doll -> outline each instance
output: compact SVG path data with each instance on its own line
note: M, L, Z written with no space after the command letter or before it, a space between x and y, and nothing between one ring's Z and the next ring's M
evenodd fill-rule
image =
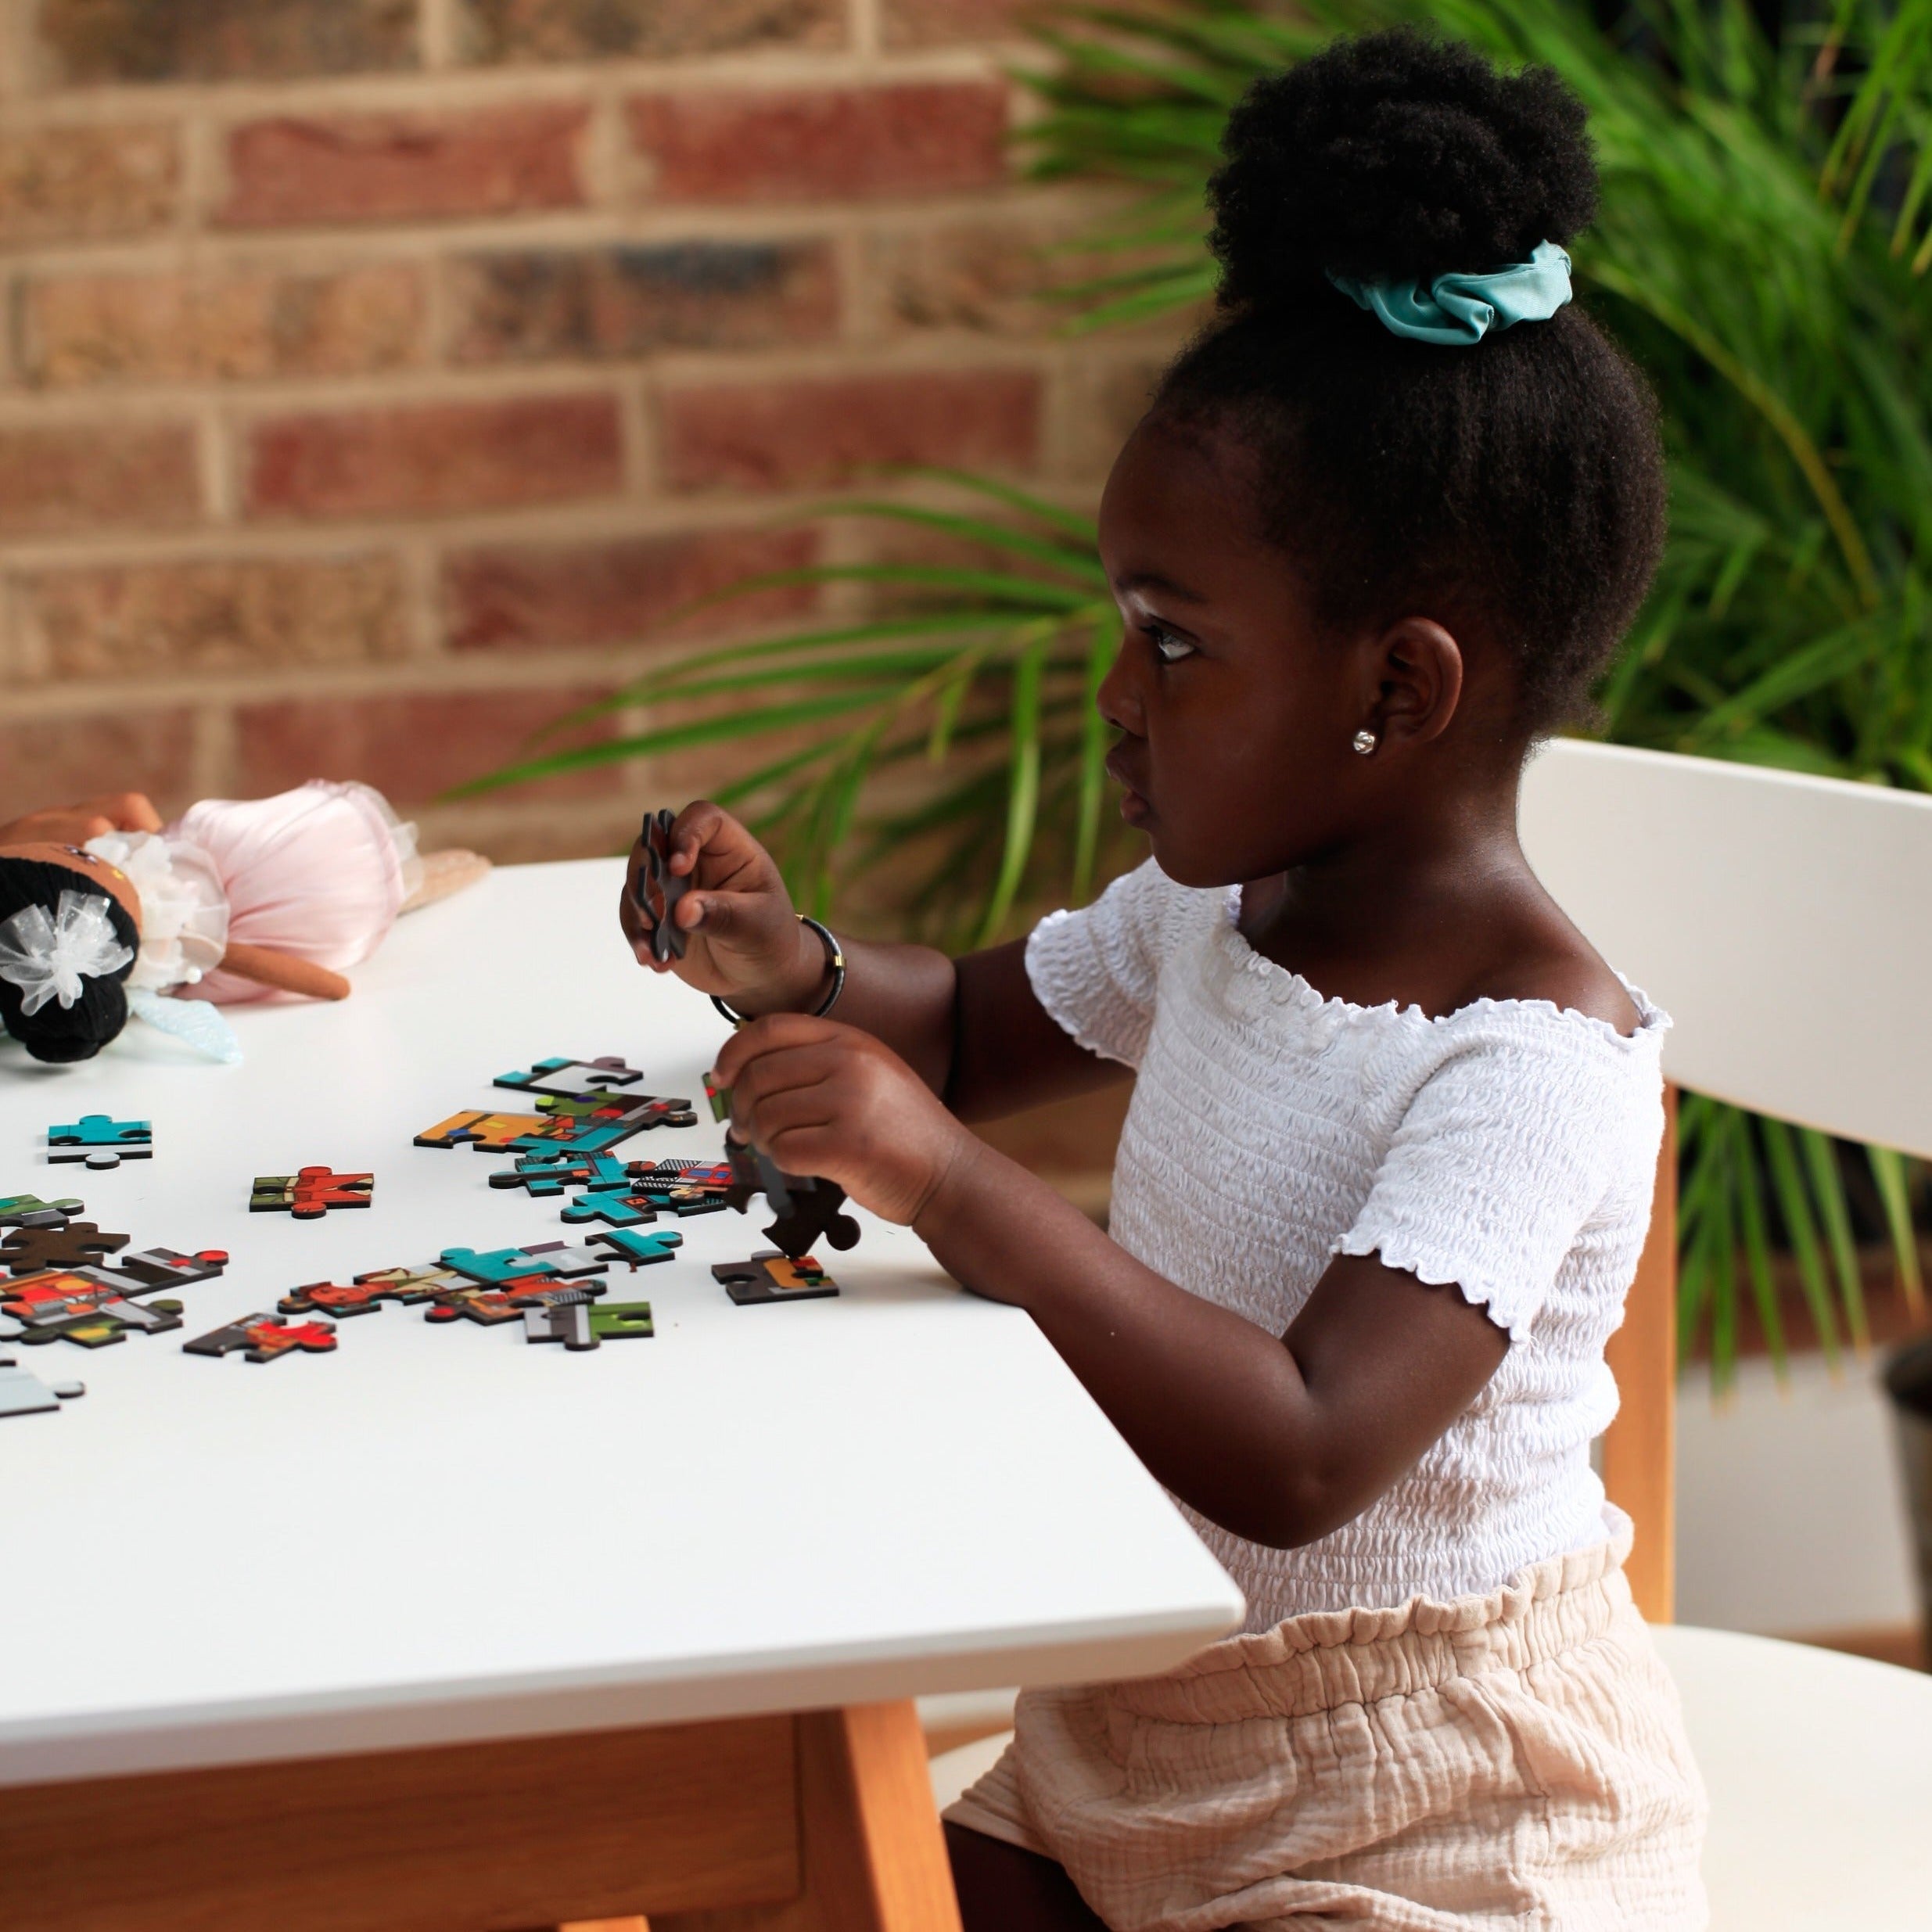
M202 802L167 828L138 794L99 799L0 826L0 1019L34 1058L56 1061L88 1058L119 1034L130 1011L221 1060L239 1058L232 1032L214 1007L282 994L339 1000L351 989L341 971L370 957L399 914L462 888L488 870L488 861L467 852L417 854L414 827L399 821L381 795L366 785L316 781L265 800Z

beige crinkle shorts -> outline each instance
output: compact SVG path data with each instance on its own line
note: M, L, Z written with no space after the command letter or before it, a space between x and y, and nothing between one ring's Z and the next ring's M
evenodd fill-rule
M1114 1932L1188 1932L1323 1925L1399 1932L1463 1932L1504 1926L1589 1932L1691 1932L1708 1922L1698 1862L1707 1806L1672 1683L1633 1606L1621 1567L1629 1532L1619 1540L1528 1567L1491 1596L1312 1614L1213 1645L1176 1673L1154 1679L1023 1693L1013 1743L994 1768L946 1812L948 1820L1057 1859Z

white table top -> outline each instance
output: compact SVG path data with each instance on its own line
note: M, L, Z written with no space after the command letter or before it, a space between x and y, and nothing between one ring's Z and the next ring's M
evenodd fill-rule
M714 1157L721 1144L699 1083L724 1030L701 997L637 970L616 931L616 863L504 869L468 894L403 920L344 1004L229 1009L248 1058L239 1068L212 1066L137 1023L94 1062L46 1069L0 1046L0 1192L82 1198L90 1219L144 1246L228 1249L227 1275L182 1289L184 1327L91 1352L66 1342L8 1351L44 1379L81 1378L88 1393L53 1413L0 1420L0 1582L11 1662L0 1678L0 1785L816 1706L1167 1668L1240 1621L1241 1596L1023 1313L961 1293L910 1234L866 1218L860 1248L826 1259L846 1291L838 1299L739 1309L711 1279L709 1265L763 1248L762 1208L675 1221L685 1246L670 1263L612 1274L609 1299L649 1299L658 1333L579 1354L526 1343L520 1326L427 1325L416 1306L342 1321L335 1354L253 1363L186 1356L179 1345L303 1284L479 1248L566 1237L560 1206L486 1184L509 1157L414 1147L411 1136L461 1108L530 1108L490 1079L548 1055L622 1054L657 1093L691 1096L702 1124L634 1139L625 1158ZM376 1175L373 1206L312 1222L246 1212L251 1177L314 1164ZM155 1158L105 1172L45 1162L45 1127L94 1111L153 1120Z

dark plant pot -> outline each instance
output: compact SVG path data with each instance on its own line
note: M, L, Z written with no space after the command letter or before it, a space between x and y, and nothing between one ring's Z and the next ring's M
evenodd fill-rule
M1891 1402L1916 1550L1925 1658L1932 1668L1932 1338L1903 1344L1893 1352L1884 1372L1884 1383Z

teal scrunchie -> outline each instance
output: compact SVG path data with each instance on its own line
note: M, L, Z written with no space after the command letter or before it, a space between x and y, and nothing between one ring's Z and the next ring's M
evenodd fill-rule
M1571 299L1571 257L1562 246L1546 240L1539 244L1528 260L1485 273L1446 273L1435 277L1425 288L1417 278L1364 279L1329 272L1329 280L1397 336L1442 346L1466 346L1480 341L1490 328L1505 329L1519 321L1546 319Z

